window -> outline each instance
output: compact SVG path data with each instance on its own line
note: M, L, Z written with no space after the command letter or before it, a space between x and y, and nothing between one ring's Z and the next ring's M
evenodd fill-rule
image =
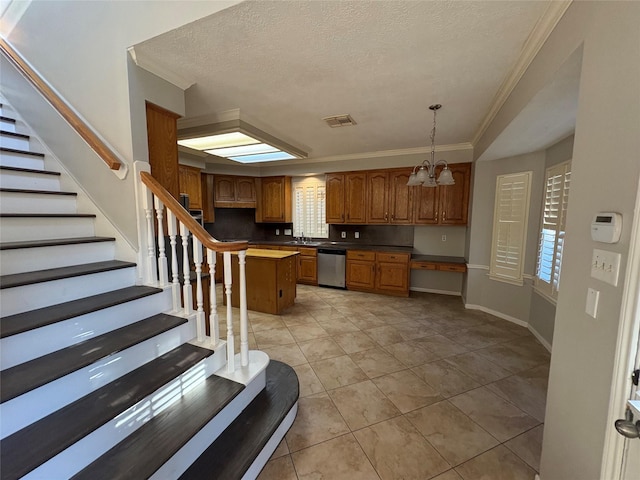
M568 161L547 169L545 179L544 207L542 214L541 227L536 270L535 286L542 293L554 299L556 298L560 283L561 267L565 233L565 222L569 193L571 169L571 162Z
M293 190L293 235L296 237L328 238L329 234L328 224L326 222L326 188L324 179L320 179L315 177L306 177L298 179L294 179L292 186Z
M524 258L529 207L530 190L532 171L513 174L501 175L497 177L494 216L492 248L490 267L490 278L519 285L523 285L523 278Z

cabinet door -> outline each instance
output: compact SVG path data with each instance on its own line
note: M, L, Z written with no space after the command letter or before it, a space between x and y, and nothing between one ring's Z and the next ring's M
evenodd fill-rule
M368 200L366 220L368 224L384 224L389 223L388 195L389 191L389 175L385 172L374 172L367 174L367 190Z
M203 219L205 223L212 223L215 221L214 210L214 176L210 174L206 174L202 173L201 176L201 185L203 201Z
M326 174L326 220L328 224L344 223L345 219L345 174Z
M409 169L405 171L390 172L389 177L390 192L389 199L390 223L395 224L409 224L413 223L413 187L406 186L407 184L411 170Z
M404 294L408 292L409 272L408 263L382 262L378 262L378 270L376 278L376 289L378 290Z
M351 173L345 175L345 223L360 224L366 224L366 173Z
M468 210L471 173L471 163L465 163L461 164L454 164L448 165L456 184L449 186L439 186L439 194L440 224L455 225L466 225L468 217Z
M179 179L180 193L185 193L189 195L190 209L196 210L197 209L202 209L203 201L202 203L200 169L184 165L179 165Z
M439 187L430 187L414 186L413 188L414 218L414 224L438 224L438 211Z
M261 179L261 194L257 208L261 211L256 216L263 222L279 222L283 223L292 221L291 188L291 177L265 177Z
M146 101L146 112L148 141L149 161L152 175L174 198L178 199L180 191L179 184L177 136L177 119L181 116Z
M347 288L362 289L373 290L375 287L375 263L373 262L347 259L346 264L346 284Z
M236 177L235 182L235 198L237 202L256 203L256 198L255 183L253 177Z
M234 177L230 176L215 175L214 180L214 205L217 207L223 207L228 206L229 203L235 202L235 186Z
M317 258L312 256L308 256L298 255L298 283L303 283L313 285L317 285Z

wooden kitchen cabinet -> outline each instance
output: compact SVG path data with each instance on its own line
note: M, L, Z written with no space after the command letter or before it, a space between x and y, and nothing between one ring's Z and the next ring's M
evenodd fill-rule
M366 212L366 224L384 224L389 223L389 176L387 172L371 172L367 174L367 191L368 199Z
M198 168L185 165L179 165L178 170L180 193L189 195L189 204L191 210L200 210L203 208L201 177L201 170Z
M214 175L210 174L201 173L201 193L203 201L202 209L203 211L203 221L206 223L212 223L215 221L214 202Z
M220 208L256 208L256 192L255 181L253 177L225 175L214 175L214 206Z
M354 250L347 250L346 259L346 285L347 289L356 290L373 291L375 288L375 275L376 271L375 260L375 252Z
M285 176L278 176L276 177L264 177L256 179L257 195L256 218L256 223L288 223L292 222L292 198L291 177Z
M404 296L409 296L409 268L410 254L406 253L363 251L357 250L348 250L346 262L346 284L348 289L373 292L391 295Z
M466 225L468 220L468 211L472 163L462 163L460 164L448 164L456 185L431 187L416 186L414 192L414 224L453 225ZM442 167L441 166L436 171L438 175Z
M297 267L297 283L312 285L318 285L317 268L317 248L299 247L298 249L299 255L297 258L298 263Z
M326 180L327 202L326 211L327 223L334 224L367 224L367 177L366 172L349 172L341 173L327 174Z

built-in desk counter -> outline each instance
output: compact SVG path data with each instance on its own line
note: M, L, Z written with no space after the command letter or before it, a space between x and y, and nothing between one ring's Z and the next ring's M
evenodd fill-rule
M413 254L411 258L410 268L416 270L433 270L455 272L460 272L462 273L466 272L466 260L462 257L428 255L417 255Z
M249 248L246 252L246 277L247 309L255 311L276 314L295 303L296 291L296 256L300 253L293 251L259 249ZM232 306L239 307L239 283L234 281L232 285ZM232 273L234 279L239 277L238 257L235 253L232 257Z

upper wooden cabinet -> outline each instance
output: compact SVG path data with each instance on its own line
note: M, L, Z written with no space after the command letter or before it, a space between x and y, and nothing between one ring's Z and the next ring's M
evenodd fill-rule
M456 184L450 186L424 187L419 186L415 187L414 204L414 224L462 225L466 225L468 220L468 211L471 176L471 163L462 163L460 164L448 164ZM439 174L441 167L435 171Z
M214 180L214 206L220 208L256 208L256 190L254 177L222 175L215 175Z
M278 176L274 177L265 177L256 179L257 200L256 213L256 223L288 223L292 222L292 198L291 177L283 176Z
M366 215L366 224L382 224L389 223L389 207L388 203L389 195L389 176L388 172L372 172L367 174L367 194L369 200L367 204Z
M366 224L367 192L367 179L366 172L352 172L348 173L341 173L327 174L326 181L327 202L326 209L327 223L333 224L337 223L360 224Z
M210 174L201 173L201 187L203 203L203 221L206 223L212 223L215 221L214 206L214 175Z
M367 174L367 194L369 199L367 211L367 224L411 224L413 220L413 209L412 205L413 189L406 185L411 172L410 168L401 170L371 172Z
M195 210L203 209L202 189L201 178L201 169L184 165L178 165L178 172L180 193L189 195L189 201L190 209Z

